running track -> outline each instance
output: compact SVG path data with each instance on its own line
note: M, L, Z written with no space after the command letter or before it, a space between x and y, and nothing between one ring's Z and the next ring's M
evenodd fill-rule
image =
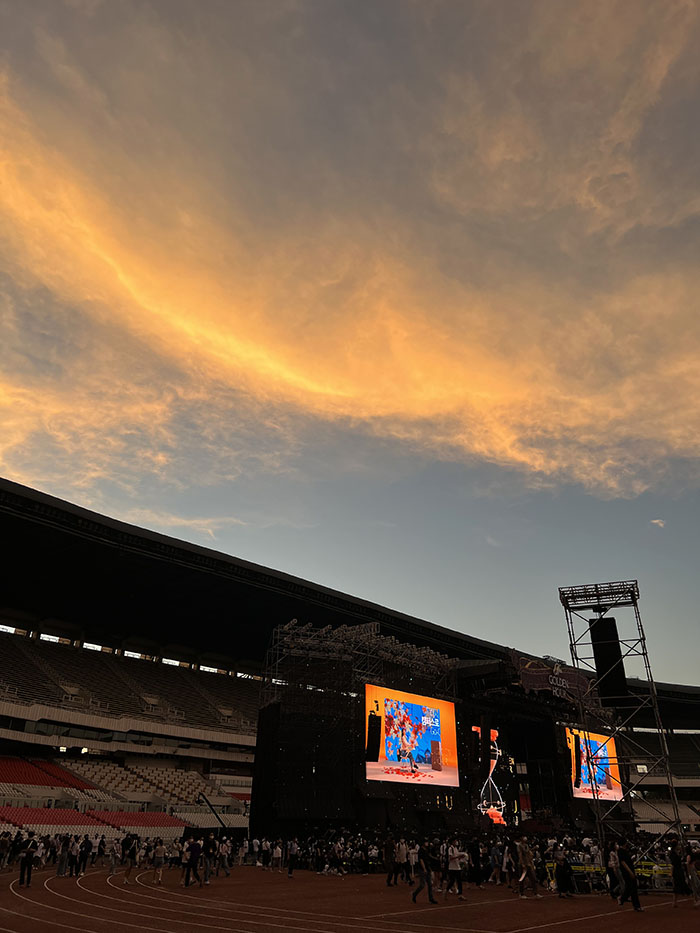
M229 880L222 876L209 886L185 889L179 886L179 871L165 872L163 886L152 886L150 870L132 875L132 885L124 886L122 873L110 878L104 870L93 870L81 879L57 878L52 869L34 873L30 889L19 889L16 873L0 875L0 933L60 933L67 930L86 933L133 933L138 930L162 933L279 933L283 931L306 933L470 933L588 933L592 926L595 933L700 931L700 910L694 910L689 899L673 910L668 896L659 895L642 898L643 914L620 908L607 896L582 896L568 901L549 895L540 900L517 898L504 888L466 889L467 902L437 895L440 904L433 906L424 901L413 907L407 886L387 889L382 876L323 877L300 871L291 881L283 874L264 873L255 868L235 868Z

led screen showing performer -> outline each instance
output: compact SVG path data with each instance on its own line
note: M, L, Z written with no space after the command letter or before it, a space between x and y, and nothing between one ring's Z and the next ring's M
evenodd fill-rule
M506 825L504 817L505 804L500 791L493 778L493 774L501 753L497 743L499 733L497 729L490 729L489 771L480 793L480 801L477 807L481 813L489 816L493 823L499 825ZM473 726L472 731L477 733L480 739L482 729L478 726Z
M618 759L614 740L606 735L566 728L566 738L571 757L571 777L573 797L614 801L621 800L623 796Z
M373 780L421 784L427 786L459 786L456 740L456 727L454 703L367 684L365 712L366 748L366 779Z

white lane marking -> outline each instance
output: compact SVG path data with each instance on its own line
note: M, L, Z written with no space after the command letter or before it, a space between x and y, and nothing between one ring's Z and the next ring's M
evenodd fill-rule
M206 903L213 906L209 909L242 913L247 913L240 907L254 909L258 916L264 916L260 911L273 910L283 913L303 913L307 916L298 918L294 917L286 917L279 914L269 914L270 919L286 920L291 923L304 922L322 923L326 921L312 919L308 916L310 912L292 911L285 908L278 908L270 906L243 904L239 905L235 902L230 901L227 906L214 906L213 900L197 897L197 903ZM313 912L318 916L333 919L333 926L345 926L351 929L365 929L364 922L368 917L356 917L344 915L318 913ZM135 895L153 900L161 901L175 897L184 898L188 903L192 903L192 899L187 895L176 892L166 893L162 891L163 896L157 896L154 891L154 896L149 898L149 895ZM441 926L440 930L457 930L461 933L493 933L493 931L477 930L467 930L463 927L447 927ZM409 931L409 933L425 933L426 928L424 924L407 921L401 921L406 926L413 926L418 927L418 931ZM136 876L136 882L148 890L152 887L139 880L141 876L150 872L143 872ZM417 907L415 911L406 911L410 913L419 913L421 909ZM400 922L387 920L383 922L394 924ZM356 923L347 923L348 920L358 921ZM480 903L498 903L485 901ZM390 930L383 933L391 933Z
M364 920L371 919L379 919L383 917L397 916L409 913L415 914L423 912L437 913L438 910L442 910L471 907L489 904L505 903L514 901L513 897L491 901L485 901L471 902L467 901L448 905L433 905L425 907L417 907L412 910L389 912L364 916L360 919Z
M616 910L603 913L555 921L504 931L504 933L526 933L529 931L536 930L563 924L579 922L611 916L619 916L630 913L630 911L624 911L619 908ZM648 905L645 910L666 906L673 903L672 901L668 901L660 903Z

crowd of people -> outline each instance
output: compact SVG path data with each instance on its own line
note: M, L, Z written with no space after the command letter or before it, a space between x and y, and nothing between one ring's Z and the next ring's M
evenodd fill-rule
M181 875L180 882L185 888L192 883L209 884L212 877L221 874L229 875L233 850L232 842L224 836L218 839L214 831L166 843L159 837L141 837L133 833L126 834L121 838L107 839L105 835L78 835L57 833L53 835L36 836L35 832L18 830L14 835L7 831L0 834L0 871L19 869L19 887L30 887L33 869L49 867L55 868L56 877L82 877L90 868L109 869L110 877L124 871L123 884L131 884L134 869L152 869L152 884L162 885L164 869L178 869Z
M174 842L127 833L123 838L62 834L40 836L21 831L0 833L0 870L19 870L19 886L30 887L33 868L54 867L57 877L81 877L91 868L108 869L111 876L123 871L122 884L131 884L133 870L150 870L152 884L163 884L163 870L179 872L181 886L206 885L221 874L229 876L233 866L253 865L265 872L279 872L292 879L297 867L341 878L351 873L385 875L387 887L408 886L414 904L422 894L429 903L438 903L436 895L465 899L468 886L502 885L521 898L540 898L550 892L564 898L595 891L609 894L622 906L629 901L635 910L640 910L639 889L672 887L674 906L692 894L694 906L700 908L700 843L693 841L686 845L676 836L666 836L651 844L647 837L620 838L601 846L594 837L570 833L529 836L522 834L492 837L484 835L414 838L407 835L338 834L300 839L259 838L233 840L213 832L193 833Z

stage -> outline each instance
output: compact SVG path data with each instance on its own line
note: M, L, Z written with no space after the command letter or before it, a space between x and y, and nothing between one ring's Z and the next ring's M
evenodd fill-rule
M408 766L389 761L381 761L377 762L366 762L366 774L367 780L387 781L424 787L432 787L436 786L455 787L460 786L457 767L444 766L441 771L433 770L430 765L421 764L417 765L418 771L412 772Z

